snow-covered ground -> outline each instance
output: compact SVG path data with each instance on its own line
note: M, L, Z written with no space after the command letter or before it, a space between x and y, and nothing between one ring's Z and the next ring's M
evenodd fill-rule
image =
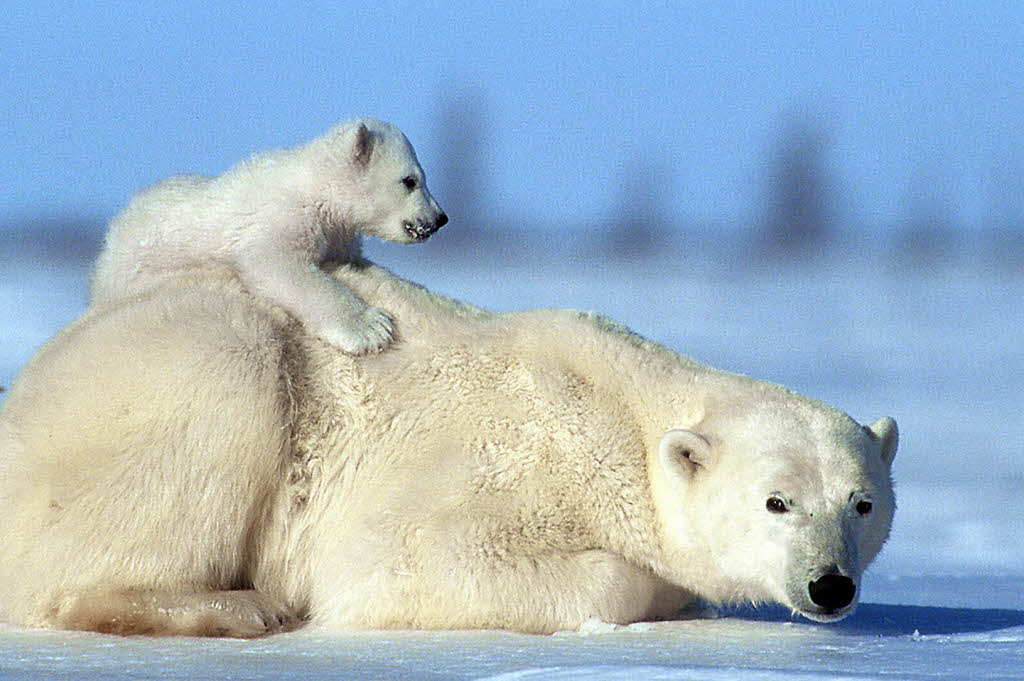
M614 629L596 624L585 631L540 637L494 632L409 632L330 635L306 630L253 642L164 639L122 639L86 634L30 631L0 626L0 678L435 679L815 679L819 678L1024 679L1024 339L1024 267L989 267L973 259L909 272L894 265L881 251L843 250L844 256L808 264L741 266L710 253L686 257L687 249L632 267L591 256L563 259L527 258L508 265L490 253L478 259L428 260L415 249L369 244L369 256L402 275L460 299L501 310L537 307L576 307L604 312L654 340L715 366L779 382L836 405L865 423L888 413L900 422L901 444L895 467L899 508L890 542L865 579L861 607L839 625L815 625L774 609L729 612L717 618ZM8 386L37 347L83 310L88 269L79 262L54 263L0 253L0 385Z
M0 628L0 678L5 679L255 679L282 680L331 679L411 681L489 679L631 681L747 679L781 680L826 679L949 679L979 681L1023 678L1024 670L1024 579L973 577L869 578L865 586L869 601L843 623L828 626L793 621L781 610L732 613L719 618L615 627L597 624L578 632L539 636L499 632L366 632L331 634L306 630L253 641L185 639L124 639L94 634ZM940 605L892 604L926 600Z

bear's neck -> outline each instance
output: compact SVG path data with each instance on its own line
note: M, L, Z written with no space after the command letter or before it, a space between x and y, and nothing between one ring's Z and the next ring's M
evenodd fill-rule
M714 371L703 365L638 336L605 319L577 313L544 313L564 316L555 323L582 324L583 328L561 331L575 340L570 346L560 345L560 360L592 380L595 393L615 396L619 439L574 465L592 468L587 487L598 513L594 534L603 547L682 586L694 588L716 569L703 541L688 529L674 537L686 560L668 554L663 537L668 528L662 527L656 510L653 467L659 466L658 452L663 433L674 428L695 428L706 416L706 396L721 384L742 383L750 379ZM615 477L601 471L616 470ZM680 572L681 565L686 567L686 574Z
M337 208L346 202L326 201L327 191L323 185L323 179L313 172L310 165L297 156L286 156L279 158L251 159L240 177L230 179L233 183L228 190L232 192L238 205L260 206L264 216L296 233L307 233L311 243L318 246L317 260L319 265L326 262L348 263L361 261L361 240L356 219Z

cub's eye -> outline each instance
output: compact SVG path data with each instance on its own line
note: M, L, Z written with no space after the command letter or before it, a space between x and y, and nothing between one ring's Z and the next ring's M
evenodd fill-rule
M873 504L869 501L863 500L856 503L856 510L860 515L865 516L870 514L873 508Z
M766 509L770 512L778 514L782 514L788 512L788 508L785 502L780 497L769 497L766 502Z
M400 180L405 187L405 188L411 191L415 189L418 184L416 179L412 176L408 176Z

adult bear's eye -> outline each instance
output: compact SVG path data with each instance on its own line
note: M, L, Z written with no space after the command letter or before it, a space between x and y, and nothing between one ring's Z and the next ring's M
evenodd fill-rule
M401 180L402 184L410 191L414 190L417 186L417 182L415 178L411 176L407 176Z
M786 513L789 510L786 504L781 498L773 496L768 498L766 502L766 509L770 512L778 514Z
M863 500L856 503L856 510L860 515L865 516L870 514L873 508L873 504L869 501Z

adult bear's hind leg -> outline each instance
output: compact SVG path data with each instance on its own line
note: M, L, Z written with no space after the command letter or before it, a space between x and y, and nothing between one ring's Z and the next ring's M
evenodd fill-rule
M282 602L254 590L211 591L192 593L138 589L88 591L73 598L68 606L54 616L52 625L59 628L123 635L197 636L251 638L298 628L303 622L299 614Z

